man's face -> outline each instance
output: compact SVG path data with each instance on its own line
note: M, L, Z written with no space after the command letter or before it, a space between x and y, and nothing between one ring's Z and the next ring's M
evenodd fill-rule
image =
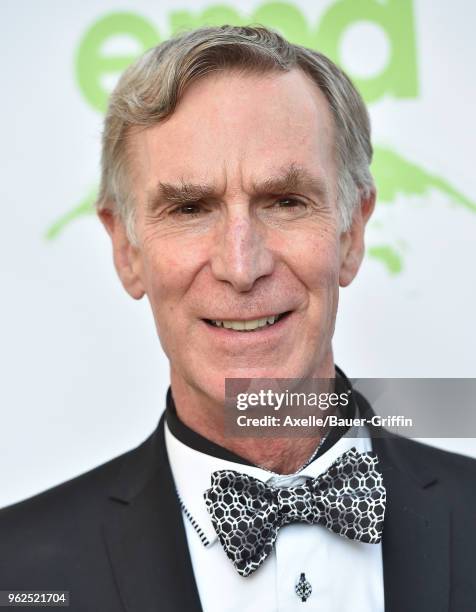
M246 76L237 72L208 76L189 87L175 111L166 121L132 135L130 154L132 183L137 205L137 249L128 246L126 260L131 271L127 277L119 270L125 286L135 298L145 293L150 301L161 343L170 361L172 379L217 400L223 398L225 377L299 377L324 375L333 362L331 344L337 308L339 284L351 282L360 261L353 233L341 234L336 195L335 135L331 113L324 95L300 70L285 73Z

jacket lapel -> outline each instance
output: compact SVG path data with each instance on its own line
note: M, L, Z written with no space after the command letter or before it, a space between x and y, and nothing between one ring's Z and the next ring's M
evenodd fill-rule
M202 612L189 554L180 506L178 502L166 452L164 436L164 416L157 429L143 444L126 455L119 474L111 490L104 516L103 531L111 564L126 612L175 612L182 609L191 612Z
M450 543L450 509L436 475L424 466L417 447L410 441L384 432L380 427L370 427L373 447L379 458L379 462L387 492L387 505L382 542L385 602L385 612L448 612L449 607ZM359 395L359 405L368 416L374 414L368 403Z

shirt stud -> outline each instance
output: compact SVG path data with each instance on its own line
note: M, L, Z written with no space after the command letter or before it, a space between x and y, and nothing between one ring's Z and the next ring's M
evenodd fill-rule
M302 602L306 602L306 601L310 596L312 592L312 587L309 581L305 578L305 573L301 573L298 581L295 586L295 591L297 595L301 600Z

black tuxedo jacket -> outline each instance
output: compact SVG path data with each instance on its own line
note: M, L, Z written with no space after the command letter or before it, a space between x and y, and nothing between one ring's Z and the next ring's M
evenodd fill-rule
M0 590L70 590L70 610L77 612L199 612L201 608L188 550L181 512L177 499L165 448L163 416L156 430L138 447L80 476L27 500L0 510ZM378 456L387 490L387 506L383 538L385 612L476 612L476 460L396 437L379 437L379 430L372 428L373 446ZM359 395L359 405L371 413L370 405ZM345 575L335 578L345 584Z

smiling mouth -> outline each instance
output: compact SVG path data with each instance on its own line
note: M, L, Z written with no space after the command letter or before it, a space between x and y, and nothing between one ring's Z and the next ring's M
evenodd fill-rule
M218 320L204 319L205 322L213 327L229 329L234 331L245 332L254 332L264 328L270 327L274 325L285 317L289 315L291 311L287 311L277 315L271 315L261 318L250 320Z

